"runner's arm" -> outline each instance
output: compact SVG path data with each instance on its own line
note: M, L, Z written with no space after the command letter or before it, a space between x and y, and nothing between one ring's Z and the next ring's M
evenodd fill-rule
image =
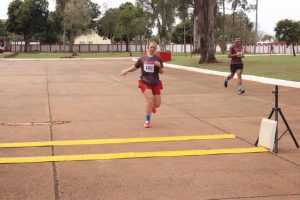
M127 75L128 72L133 72L137 70L138 68L137 69L134 65L126 69L121 71L120 76L124 76Z
M155 67L156 65L159 69L159 73L162 74L164 73L164 70L160 62L156 61L155 62Z

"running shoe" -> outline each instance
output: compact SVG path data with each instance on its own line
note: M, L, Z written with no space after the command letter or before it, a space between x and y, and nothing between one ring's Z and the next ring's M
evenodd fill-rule
M226 89L228 85L228 81L226 77L224 80L224 86Z
M144 128L150 128L150 121L146 121L144 125Z
M238 94L242 94L246 92L245 91L244 89L240 89L238 92Z

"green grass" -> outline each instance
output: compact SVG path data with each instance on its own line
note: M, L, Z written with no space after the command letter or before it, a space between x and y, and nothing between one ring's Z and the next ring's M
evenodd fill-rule
M298 55L295 57L291 55L264 55L266 56L258 55L246 55L244 59L244 74L260 76L295 81L300 81L300 56ZM172 53L172 61L168 62L168 63L187 66L207 69L219 71L229 72L229 66L230 60L227 55L223 55L217 54L216 57L219 63L207 64L198 64L199 59L200 59L199 55L192 55L188 52L186 56L182 53ZM38 58L42 59L53 58L59 58L71 56L71 53L21 53L14 58ZM77 58L94 58L117 57L128 57L130 56L128 52L103 52L99 53L78 53ZM132 57L138 57L142 55L140 52L132 52ZM0 59L3 59L3 54L0 54Z
M295 81L300 81L300 57L299 55L295 57L291 55L273 55L269 56L269 55L262 56L246 55L243 60L244 64L244 74L273 78ZM172 57L172 61L168 63L194 67L199 68L221 71L229 72L230 59L223 55L217 55L216 57L219 63L207 64L198 64L199 59L200 59L199 55L193 55L192 57L188 53L186 57L182 54L174 54Z
M78 57L81 58L96 58L113 57L130 57L130 54L127 52L104 52L102 53L80 53ZM138 57L142 56L142 53L138 52L132 52L132 57Z

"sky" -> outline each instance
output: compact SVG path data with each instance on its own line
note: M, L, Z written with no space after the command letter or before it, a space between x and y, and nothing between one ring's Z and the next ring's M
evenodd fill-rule
M264 34L275 35L274 29L278 21L284 19L289 19L293 20L300 21L300 0L286 0L282 1L276 0L258 0L258 31ZM105 9L118 7L119 5L128 1L134 3L136 0L92 0L100 5L102 14L105 10ZM7 9L9 4L13 0L0 0L0 19L7 19ZM251 21L255 23L255 13L253 10L251 13L247 13ZM49 0L49 10L54 10L55 4L55 0ZM249 3L255 4L256 0L248 0ZM229 14L229 12L231 11L227 10Z
M286 0L282 1L278 0L258 0L258 31L261 31L266 34L275 35L274 29L276 25L277 22L284 19L289 19L293 20L300 21L300 1L298 0ZM255 22L255 13L254 11L250 13L247 13L249 17L252 22ZM254 4L256 3L256 0L248 0L249 3Z

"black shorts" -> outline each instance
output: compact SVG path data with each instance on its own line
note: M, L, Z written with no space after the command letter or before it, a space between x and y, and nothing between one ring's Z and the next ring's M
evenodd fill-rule
M243 64L232 64L231 63L230 68L231 73L235 73L236 71L240 69L243 70Z

